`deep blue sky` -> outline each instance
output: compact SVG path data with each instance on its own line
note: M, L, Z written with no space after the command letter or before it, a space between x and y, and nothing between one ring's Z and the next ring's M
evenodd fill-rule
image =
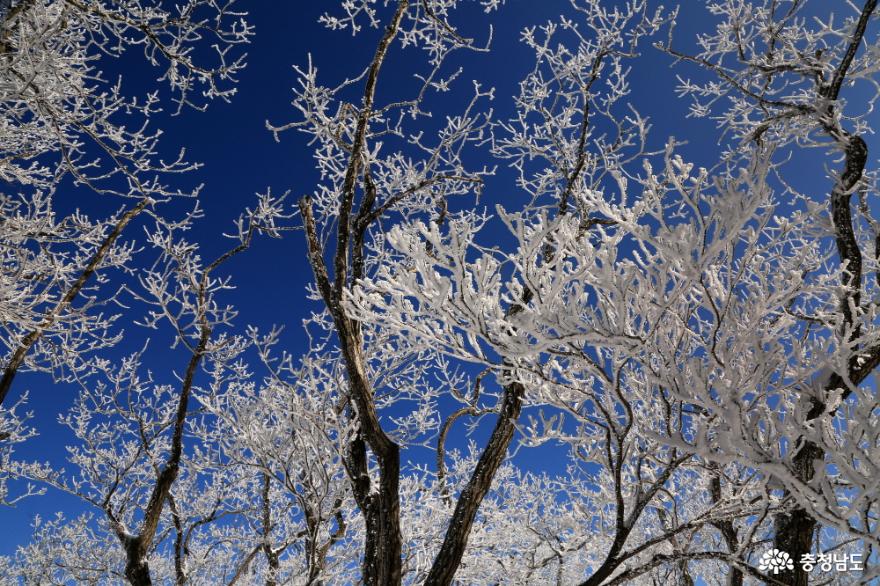
M310 152L303 136L288 131L277 144L265 127L265 120L280 123L296 119L290 103L295 77L291 64L305 64L310 52L323 80L329 86L360 72L373 52L380 31L368 30L353 39L349 32L331 32L317 23L320 13L336 7L339 2L294 0L265 2L241 2L257 32L249 51L249 65L240 78L238 93L229 104L216 102L205 113L187 112L177 117L158 120L165 131L164 146L170 153L185 145L191 159L205 163L202 169L182 179L184 185L205 182L202 203L207 215L191 236L211 251L225 245L220 235L244 206L253 201L253 193L270 188L279 193L290 189L294 199L309 191L317 179ZM286 324L288 349L296 355L306 347L299 325L309 308L303 289L312 276L305 260L302 232L292 232L282 241L259 240L251 251L227 266L238 287L234 300L241 310L240 324ZM456 59L467 58L464 80L474 78L496 88L495 111L502 120L511 114L517 83L533 65L532 51L518 41L522 27L542 23L568 8L567 0L508 0L507 6L490 18L495 27L493 51L487 55L460 54ZM717 133L710 121L685 119L688 103L675 98L671 60L645 43L644 58L632 63L633 103L640 112L653 120L652 146L660 148L671 134L690 143L684 151L702 165L711 165ZM20 376L11 395L30 390L40 436L22 449L20 454L42 459L63 457L64 435L55 421L61 408L70 401L70 389L53 385L43 376ZM1 510L0 554L6 554L28 539L31 516L62 510L73 512L83 510L75 500L56 494L24 501L16 510ZM407 67L422 57L411 49L406 55L393 55L383 73L379 101L412 81ZM490 207L501 200L513 206L522 195L517 192L511 173L501 168L497 176L489 181L482 204ZM455 18L468 33L484 39L489 19L475 2L466 2ZM684 48L692 44L694 30L706 20L700 1L685 0L685 7L696 12L681 14L677 37ZM170 340L155 338L151 344L156 371L171 364L181 370L186 357L162 350ZM126 62L125 80L133 86L148 85L147 75L156 75L141 65L133 67ZM523 465L556 469L565 462L543 459L535 452L520 452ZM126 343L139 347L143 332L129 326ZM66 205L88 206L91 196L79 194ZM450 102L448 112L455 114L461 107ZM111 73L118 65L106 66Z

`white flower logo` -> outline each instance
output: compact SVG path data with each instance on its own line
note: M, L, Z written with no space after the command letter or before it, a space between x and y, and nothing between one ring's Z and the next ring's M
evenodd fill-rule
M782 570L793 570L793 562L790 556L787 552L773 548L765 552L761 557L758 569L762 571L772 570L773 575L777 574Z

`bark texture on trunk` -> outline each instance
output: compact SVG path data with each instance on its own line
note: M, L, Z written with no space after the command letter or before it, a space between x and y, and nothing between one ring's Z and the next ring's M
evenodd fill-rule
M840 310L844 318L844 332L852 342L857 343L860 331L852 311L859 307L861 298L862 256L854 233L850 202L852 192L860 180L867 160L867 145L860 136L849 136L845 148L845 168L836 183L831 195L831 210L839 259L846 267L843 277L844 293L841 299ZM811 551L817 525L816 520L802 507L795 505L789 512L778 514L774 520L775 529L774 546L790 555L795 562L793 570L781 572L778 577L780 581L793 586L807 586L809 575L798 563L802 556ZM809 440L805 440L800 449L792 458L792 471L801 483L810 483L815 477L815 461L821 461L826 456L823 448ZM854 385L859 385L868 374L854 356L850 361L848 377ZM835 374L830 379L826 387L826 393L844 388L844 396L849 394L848 387L842 376ZM825 414L826 404L815 398L807 415L808 422ZM870 2L872 11L877 2Z
M501 407L495 427L487 445L480 457L468 484L458 499L443 542L425 582L425 586L445 586L450 584L460 564L476 514L485 495L488 491L497 470L506 458L507 450L515 432L515 424L521 412L524 390L520 383L512 383L505 388Z
M126 566L124 572L126 578L132 586L152 586L152 581L148 564L145 559L146 552L145 552L140 539L132 539L130 543L126 548Z
M309 198L303 198L299 205L306 231L309 260L319 289L336 328L348 377L350 398L354 406L360 433L348 448L349 464L354 473L350 479L358 505L364 514L367 533L362 567L364 586L394 586L400 584L402 563L401 556L402 541L399 522L399 499L398 488L400 468L399 447L383 430L375 406L372 387L363 357L363 341L359 324L347 316L343 307L344 292L351 282L359 278L363 269L363 238L372 215L375 192L369 193L354 217L358 178L363 175L365 183L369 183L369 166L366 160L368 127L373 108L378 78L389 48L396 37L409 5L409 0L399 0L396 9L379 42L367 73L362 105L359 111L347 168L340 195L332 280L324 259L324 247L319 237ZM378 460L380 475L378 493L371 493L366 444ZM352 234L356 239L353 247L351 240Z
M366 586L382 586L399 584L401 579L401 561L402 538L400 533L398 484L400 471L399 446L384 432L375 407L372 388L363 356L362 337L359 325L345 314L342 304L342 289L331 284L323 258L323 249L318 234L309 199L304 198L299 205L306 231L309 259L319 288L335 324L348 377L350 399L354 407L359 428L358 435L348 447L348 460L354 496L364 515L366 527L365 549L362 564L363 579ZM368 465L367 444L378 460L380 476L378 493L371 492Z
M860 136L848 134L837 126L835 120L835 105L851 65L863 41L867 25L877 6L879 0L866 0L846 50L829 83L819 87L819 95L828 102L821 122L830 136L842 144L845 156L844 167L833 188L830 199L832 220L839 259L845 270L842 280L844 293L840 302L840 312L843 317L842 334L857 347L861 331L854 313L860 307L862 282L862 254L855 235L850 202L852 193L862 178L868 155L867 145ZM809 575L798 563L802 556L811 551L817 523L802 506L795 505L790 511L776 515L774 546L786 552L795 560L794 570L781 573L778 577L780 581L793 586L807 586ZM815 475L815 462L825 458L824 449L808 439L792 457L792 469L798 480L806 484L811 482ZM853 385L859 385L876 365L878 350L875 346L862 357L862 365L854 355L850 360L847 375ZM823 399L814 399L806 420L813 420L824 414L827 409ZM845 396L849 394L847 385L838 373L831 377L826 387L827 392L844 389Z

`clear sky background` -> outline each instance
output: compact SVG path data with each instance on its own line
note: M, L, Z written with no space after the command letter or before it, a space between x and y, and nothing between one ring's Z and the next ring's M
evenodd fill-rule
M324 84L333 85L360 72L370 59L381 31L367 30L353 39L349 31L329 32L317 22L320 13L337 8L337 0L239 0L257 31L249 50L248 67L240 77L237 94L228 105L218 101L204 113L188 111L178 117L159 117L156 121L165 131L163 146L170 154L185 146L190 159L204 163L204 168L180 179L184 186L205 183L201 199L206 216L189 237L203 244L209 257L227 245L221 234L258 191L291 192L291 203L314 187L317 177L305 137L289 131L277 143L264 124L268 120L276 124L296 120L296 113L290 105L295 77L291 64L305 64L310 52ZM307 344L299 324L313 307L305 298L305 286L311 279L301 232L291 232L281 241L262 239L225 268L239 288L230 299L240 308L239 326L286 324L285 343L291 353L301 355ZM467 35L485 39L490 21L494 26L494 42L490 54L458 53L449 66L465 65L463 84L468 91L472 77L496 88L495 111L500 120L511 116L518 82L533 66L533 52L518 40L523 26L541 24L570 9L567 0L509 0L502 10L487 17L475 1L465 0L453 19ZM717 133L711 121L686 119L688 103L675 97L675 73L698 78L700 72L690 67L671 68L672 60L645 42L642 58L632 62L633 105L653 122L650 146L661 149L669 136L688 141L681 153L699 165L710 166L717 155ZM44 375L22 375L15 381L10 400L28 390L39 436L21 448L19 456L62 462L67 435L56 420L73 395L71 388L54 384ZM0 555L9 553L29 539L32 516L63 510L70 517L86 509L75 499L52 492L46 496L28 499L12 510L0 509ZM411 74L414 63L422 70L422 51L411 49L393 54L382 73L378 101L382 102L414 83ZM488 182L481 205L492 209L498 201L515 208L525 197L516 188L512 171L503 168ZM680 48L692 49L695 31L710 21L702 1L684 0L676 37ZM137 59L126 59L103 67L109 77L121 73L131 94L150 86L157 73ZM170 335L154 333L148 366L156 371L183 370L187 357L179 351L169 351ZM520 450L517 462L527 468L559 472L565 463L560 450ZM119 207L120 202L96 202L95 195L71 188L61 195L63 207L100 210ZM117 351L126 353L142 346L146 332L127 324L125 340ZM470 93L462 90L445 97L445 112L458 113ZM826 192L829 184L816 169L803 175L803 180ZM423 454L410 454L410 458L430 460ZM135 229L128 237L143 239ZM460 437L450 445L463 445Z

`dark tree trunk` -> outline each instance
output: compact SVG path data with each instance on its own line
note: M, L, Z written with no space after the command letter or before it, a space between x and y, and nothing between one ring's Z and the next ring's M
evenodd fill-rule
M359 278L363 269L363 237L372 217L371 210L375 190L362 204L362 209L353 217L358 177L364 170L363 159L378 77L389 48L398 32L409 5L409 0L398 0L396 9L380 40L367 73L362 106L359 112L349 160L340 195L332 284L324 258L324 249L316 229L309 199L304 197L300 202L307 239L309 260L322 296L335 324L347 370L350 397L354 405L359 426L359 436L349 447L349 457L353 467L352 485L359 506L364 514L367 531L363 564L363 578L365 586L394 586L400 584L402 570L398 488L400 468L399 447L384 431L379 420L366 366L363 357L363 340L358 323L347 316L343 308L344 291L350 281ZM368 445L379 464L380 476L378 494L368 493L370 483L364 442ZM355 238L354 251L350 239L353 234Z
M515 424L521 412L524 389L520 383L512 383L505 389L500 412L494 429L487 446L480 457L468 484L458 499L443 542L425 582L425 586L446 586L450 584L460 564L477 511L485 495L488 491L497 470L506 458L507 450L515 431Z
M831 193L831 209L838 254L841 262L846 264L846 271L843 277L844 293L839 306L844 319L844 327L849 329L849 339L856 342L861 332L851 311L860 305L861 293L862 257L853 229L850 205L851 193L861 178L867 159L867 145L860 136L848 136L846 140L844 169ZM793 586L807 586L809 575L798 563L802 556L810 552L817 524L805 509L796 505L788 512L779 514L774 520L775 528L774 546L790 555L795 562L793 570L781 572L778 577L780 581ZM813 480L815 473L814 461L823 459L825 455L823 448L806 439L800 449L792 458L792 471L800 482L808 483ZM849 391L844 379L838 375L833 375L826 386L826 391L831 392L841 388L847 396ZM826 405L819 400L814 400L806 417L809 422L825 413ZM851 359L848 376L853 384L859 384L863 378L857 360ZM866 8L872 10L877 2L871 1Z
M826 131L836 140L843 144L845 156L844 168L831 193L831 212L839 261L846 268L842 280L844 291L840 304L844 332L857 346L860 333L857 318L852 312L860 307L862 276L862 254L855 236L850 205L851 194L862 177L868 154L866 143L861 137L849 134L829 124L835 119L834 108L848 71L863 40L867 25L878 4L878 0L866 0L846 51L830 82L819 87L819 94L828 101L826 116ZM794 569L778 575L781 582L795 586L807 586L808 576L798 562L804 554L810 552L817 523L803 508L796 505L788 512L775 517L775 547L788 553L795 560ZM792 470L800 482L807 483L813 480L815 472L814 461L823 459L825 455L821 447L810 441L806 441L792 459ZM854 358L849 363L848 379L855 385L860 384L868 374ZM815 399L807 416L808 422L824 414L826 406L822 400ZM826 392L841 388L847 396L849 390L841 376L835 374L827 384ZM868 352L876 356L876 347Z
M125 575L132 586L152 586L152 583L148 566L146 562L135 562L126 566Z
M127 579L132 586L152 586L152 582L148 565L143 545L143 541L139 538L131 538L126 545L126 565L124 573Z

